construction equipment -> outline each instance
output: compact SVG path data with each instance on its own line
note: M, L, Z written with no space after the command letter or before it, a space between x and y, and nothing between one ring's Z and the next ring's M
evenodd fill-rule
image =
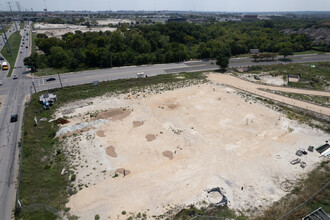
M301 161L301 159L299 158L296 159L291 161L290 164L294 165L300 163Z

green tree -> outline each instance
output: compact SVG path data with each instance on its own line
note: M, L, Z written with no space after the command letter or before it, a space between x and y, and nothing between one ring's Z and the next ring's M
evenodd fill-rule
M217 56L216 61L217 59L216 63L222 70L227 68L229 64L229 56L223 53L221 53Z
M293 51L291 47L284 47L280 50L279 54L284 56L284 58L285 60L287 56L292 56L293 55Z
M66 66L66 62L68 61L68 55L66 51L61 47L57 46L55 46L50 48L50 54L48 58L48 59L50 66L57 68L62 68L60 67Z
M38 54L36 53L32 53L31 56L25 58L24 61L24 65L29 67L33 73L37 71L38 65Z

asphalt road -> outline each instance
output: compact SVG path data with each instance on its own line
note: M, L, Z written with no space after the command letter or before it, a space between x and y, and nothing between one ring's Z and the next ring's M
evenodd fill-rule
M30 93L33 83L37 91L41 91L61 87L58 75L43 77L35 77L31 78L28 71L23 64L23 59L30 54L30 42L25 42L24 47L21 47L22 54L19 52L13 74L17 75L19 79L6 78L7 72L2 70L0 73L4 84L0 88L0 95L6 95L0 115L0 209L0 219L3 220L11 219L15 201L16 189L15 189L18 166L18 155L19 149L17 144L20 138L25 98ZM215 70L219 68L215 64L215 60L201 60L199 61L192 61L177 63L151 65L122 67L107 69L94 70L62 74L60 75L63 86L69 86L90 83L96 80L100 81L104 81L128 78L135 78L137 72L143 72L149 76L172 73ZM230 67L236 67L258 65L267 65L281 63L281 61L258 62L254 62L249 58L235 58L230 60ZM330 61L330 54L322 55L303 55L294 57L291 62L296 63L326 61ZM9 122L11 114L18 114L18 122L14 123ZM47 83L46 79L53 76L57 80L48 82ZM21 35L26 34L21 29ZM29 48L24 48L27 44Z
M69 86L90 83L96 80L100 81L104 81L136 77L136 73L140 72L144 72L146 75L151 76L162 74L199 71L209 71L218 69L218 67L215 60L202 60L198 61L191 61L179 63L159 64L153 65L135 66L121 67L86 71L61 74L60 76L63 86ZM234 58L230 60L229 67L238 67L262 65L267 65L283 63L304 63L309 62L330 61L330 52L329 54L315 55L302 55L294 56L290 61L284 62L279 60L271 61L253 62L251 58ZM35 77L31 80L33 81L37 91L47 90L60 87L59 75L49 75L42 77ZM46 79L52 77L57 80L47 82Z
M13 210L15 202L16 192L16 182L18 167L18 155L19 151L18 142L20 138L20 134L23 116L25 98L28 93L31 83L28 82L22 74L25 70L22 68L15 68L13 74L18 74L18 79L6 78L7 71L1 71L1 73L3 84L0 88L0 95L6 95L5 101L2 104L2 109L0 113L0 187L0 219L3 220L12 219L13 215ZM23 66L23 60L25 56L28 56L28 49L21 47L22 53L19 53L15 66ZM18 121L14 123L10 123L10 116L13 114L18 114ZM25 32L21 30L21 35Z

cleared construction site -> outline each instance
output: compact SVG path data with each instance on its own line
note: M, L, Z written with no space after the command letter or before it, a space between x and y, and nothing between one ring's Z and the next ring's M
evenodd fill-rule
M157 216L171 216L187 206L206 207L212 205L226 205L230 208L252 216L262 213L269 205L278 200L292 190L297 179L303 177L323 160L317 152L306 151L308 147L323 145L329 136L323 132L298 123L289 119L283 114L231 87L221 84L221 75L210 74L206 83L185 86L170 90L165 87L151 88L138 91L133 90L120 94L110 94L105 96L78 101L65 105L58 110L54 118L65 118L68 123L62 125L57 134L70 157L73 174L69 176L79 190L69 198L67 205L70 209L70 213L84 219L92 219L97 214L103 219L124 219L141 214L146 218L153 218ZM308 152L300 157L303 165L289 163L297 158L297 148Z

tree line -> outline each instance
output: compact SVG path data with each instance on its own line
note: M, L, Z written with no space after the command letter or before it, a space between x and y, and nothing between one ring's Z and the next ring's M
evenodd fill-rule
M65 68L71 71L93 67L103 68L116 66L161 63L175 62L194 59L217 58L219 55L227 57L248 53L250 49L258 48L260 52L277 53L286 50L299 52L311 49L311 40L305 35L294 34L286 35L280 32L284 25L282 21L258 21L254 22L237 22L215 23L198 24L188 23L174 23L147 25L139 25L129 26L124 24L115 31L86 32L77 31L64 34L61 39L52 37L48 37L44 34L37 34L35 42L37 47L42 53L34 53L25 60L26 65L42 68L50 67L55 68Z

